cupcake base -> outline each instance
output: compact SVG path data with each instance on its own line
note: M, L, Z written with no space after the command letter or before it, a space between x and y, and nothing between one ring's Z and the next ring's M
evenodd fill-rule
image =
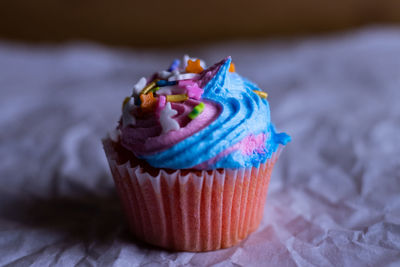
M135 237L150 244L173 250L186 251L207 251L230 247L244 239L252 232L256 230L262 218L267 191L273 167L280 153L280 149L265 163L256 168L240 169L219 169L210 171L186 170L175 170L155 169L136 159L130 152L125 150L119 145L108 139L103 141L104 147L119 196L129 223L130 230Z

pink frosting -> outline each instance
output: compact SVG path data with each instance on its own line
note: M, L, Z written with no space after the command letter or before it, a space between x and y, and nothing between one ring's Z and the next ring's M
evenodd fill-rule
M225 60L225 59L220 62L203 71L200 75L200 76L197 82L200 88L203 88L216 74L218 72L221 65Z
M166 97L162 95L158 97L158 99L156 109L156 114L158 118L159 116L159 114L164 107L165 107L166 103Z
M264 151L266 139L266 135L263 133L261 133L257 135L256 136L251 134L233 146L236 149L241 150L242 154L246 155L250 155L254 152L261 153L265 152Z
M264 153L265 144L267 137L265 133L261 133L257 135L251 134L243 139L239 142L232 146L226 149L213 158L207 161L197 165L192 168L197 169L206 169L210 166L214 165L217 161L234 151L237 150L241 151L242 154L247 155L251 155L253 152Z
M132 127L128 127L121 129L122 145L137 155L147 155L162 151L171 147L175 144L196 133L208 125L218 117L220 113L220 106L216 103L205 100L201 101L206 105L203 111L195 120L191 120L188 115L196 105L197 105L201 102L193 99L189 99L184 102L171 103L173 109L177 110L178 114L174 117L181 127L179 130L168 132L162 135L162 129L156 116L156 114L152 113L142 117L138 114L134 114L136 118L136 124Z

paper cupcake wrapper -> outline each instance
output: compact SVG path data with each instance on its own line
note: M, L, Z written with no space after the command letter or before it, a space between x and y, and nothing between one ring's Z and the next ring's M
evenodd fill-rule
M119 164L118 156L110 140L103 140L104 147L119 196L128 220L131 231L135 237L148 243L169 249L187 251L207 251L233 246L246 237L257 228L262 218L266 196L272 169L281 151L281 146L266 163L256 168L188 172L179 170L170 173L162 169L155 176L148 173L140 166L132 167L130 162Z

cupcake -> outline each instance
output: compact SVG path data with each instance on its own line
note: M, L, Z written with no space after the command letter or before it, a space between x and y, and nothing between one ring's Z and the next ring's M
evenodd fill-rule
M134 87L132 95L124 100L122 106L122 115L116 130L103 140L104 149L108 160L118 193L132 233L134 237L148 243L171 250L188 251L207 251L230 247L244 239L252 232L256 230L262 218L267 191L272 169L284 145L291 140L286 133L277 133L270 119L270 112L266 93L262 91L253 83L236 73L234 64L229 56L207 69L203 61L185 56L182 64L176 59L168 69L154 74L150 79L141 78Z

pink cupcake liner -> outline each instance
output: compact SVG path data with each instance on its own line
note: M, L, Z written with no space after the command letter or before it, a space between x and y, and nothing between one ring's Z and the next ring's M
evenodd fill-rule
M161 169L154 175L148 173L141 165L133 166L129 161L122 164L112 142L108 140L103 140L104 147L119 196L132 233L137 238L151 244L173 250L192 251L207 251L230 247L244 239L257 228L262 218L267 191L273 166L280 154L282 147L278 149L266 163L261 165L257 168L237 169L228 169L208 171L186 171L178 170L171 172Z

